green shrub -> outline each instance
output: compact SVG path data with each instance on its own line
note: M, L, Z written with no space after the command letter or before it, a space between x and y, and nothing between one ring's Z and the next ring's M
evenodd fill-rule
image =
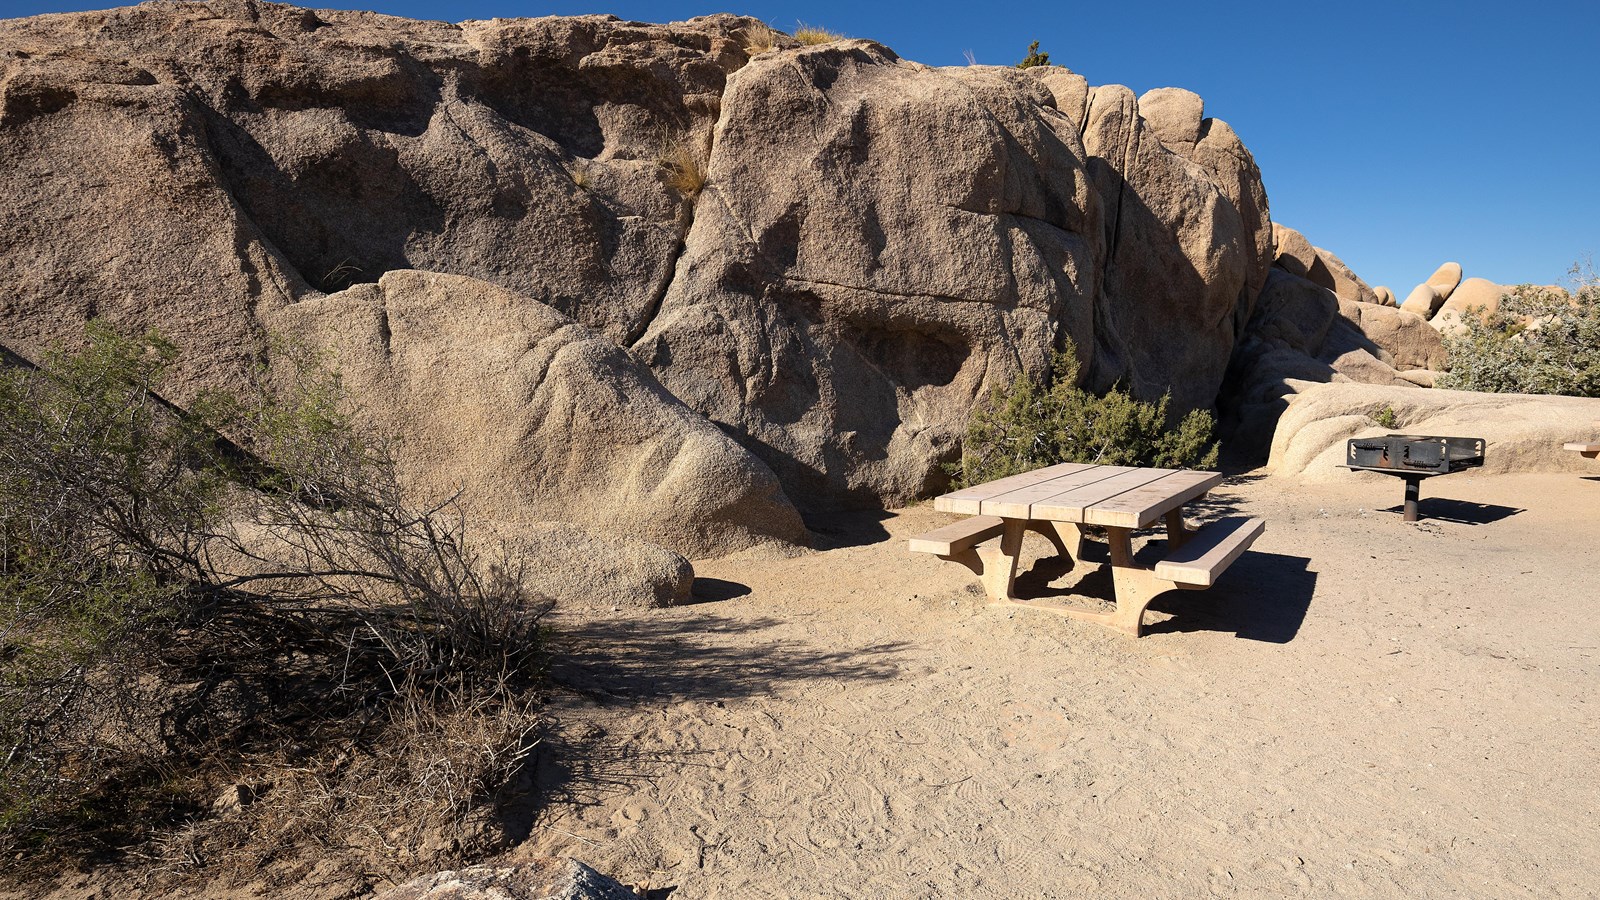
M0 649L0 863L26 859L47 867L73 855L147 842L161 827L204 820L218 789L245 769L279 764L332 787L336 815L308 834L291 790L251 808L262 816L275 807L301 830L271 832L317 843L359 844L368 830L362 804L390 804L380 817L388 829L440 827L459 821L525 758L548 604L529 594L517 566L469 550L463 517L453 502L417 506L400 491L389 449L352 428L340 382L308 353L282 348L292 363L273 391L263 381L240 397L205 394L185 411L169 405L154 390L177 351L157 334L129 339L93 322L81 351L49 353L40 369L0 368ZM385 749L394 760L379 791L370 777L340 793L351 760ZM466 718L487 722L475 747L444 739L438 728L462 729Z
M1374 422L1383 428L1393 429L1398 426L1398 418L1396 413L1391 406L1386 406L1372 416Z
M1486 318L1470 314L1463 317L1464 333L1445 338L1449 356L1449 372L1438 380L1438 387L1463 390L1600 397L1600 279L1590 266L1586 271L1574 266L1574 290L1571 294L1546 287L1520 284L1503 297L1498 309Z
M1050 65L1048 53L1037 52L1041 42L1035 40L1029 45L1027 53L1023 60L1018 63L1016 68L1023 69L1039 66L1046 66Z
M1098 397L1078 387L1079 364L1073 347L1054 355L1051 374L1043 385L1020 373L1008 390L997 390L975 409L966 433L961 461L949 469L958 486L975 484L1057 463L1072 462L1165 467L1214 468L1218 450L1212 438L1215 421L1209 411L1195 410L1183 417L1174 429L1167 424L1170 393L1154 403L1138 401L1120 387Z

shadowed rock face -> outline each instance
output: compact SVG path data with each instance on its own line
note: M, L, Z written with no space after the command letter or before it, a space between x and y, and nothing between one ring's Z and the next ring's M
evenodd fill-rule
M449 302L476 303L491 295L508 324L554 310L633 353L671 393L763 460L802 509L904 501L938 487L974 400L1022 370L1039 373L1067 334L1075 340L1091 387L1122 381L1147 398L1172 389L1176 410L1213 404L1230 354L1259 292L1273 245L1260 177L1239 139L1183 91L1150 97L1153 125L1126 89L1092 88L1065 69L926 68L865 40L748 55L742 34L755 22L723 14L660 27L597 17L436 23L234 0L0 21L0 337L25 352L71 336L93 315L132 327L159 326L185 349L176 396L226 382L265 356L266 331L292 319L315 330L318 317L289 311L406 269L466 276L496 288L455 292ZM526 402L484 440L555 440L549 406ZM701 155L709 177L702 191L667 186L660 161L678 146ZM458 459L430 450L429 463L481 487L480 448ZM646 382L609 365L581 369L600 393ZM453 371L473 383L493 377L465 348ZM512 520L550 519L546 500L529 496L527 514L495 513ZM473 334L490 341L504 335L477 309ZM383 402L410 409L420 400L386 385ZM737 499L706 500L715 520ZM710 468L685 483L711 484Z

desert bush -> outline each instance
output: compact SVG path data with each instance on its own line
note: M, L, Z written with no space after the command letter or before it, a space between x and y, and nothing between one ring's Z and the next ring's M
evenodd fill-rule
M803 23L798 23L793 36L801 45L808 46L828 43L844 39L844 35L830 31L820 27L807 25Z
M1446 338L1450 371L1439 380L1438 387L1463 390L1600 397L1600 278L1591 265L1571 269L1573 292L1526 284L1517 286L1502 298L1497 310L1485 318L1470 312L1461 319L1466 331Z
M975 409L966 432L961 460L950 469L958 485L976 484L1056 463L1073 462L1145 466L1210 468L1216 466L1217 448L1212 438L1215 421L1209 411L1191 411L1172 428L1167 424L1170 393L1153 403L1139 401L1119 387L1099 397L1077 386L1080 367L1073 347L1054 354L1052 370L1042 384L1020 373L1008 389L998 389Z
M454 502L417 506L399 489L390 448L353 428L339 380L312 355L282 347L286 374L271 386L265 376L241 396L203 395L185 411L167 404L154 390L176 351L156 334L130 339L92 323L80 352L52 351L38 370L0 368L0 859L42 859L149 840L160 827L205 818L215 789L246 767L306 770L307 757L347 770L356 748L430 747L451 775L412 752L381 798L409 815L462 821L465 797L483 800L508 761L524 757L533 721L528 698L540 671L546 602L529 594L520 568L470 549L465 520ZM512 711L491 752L456 753L434 726L461 720L440 710ZM347 812L359 807L358 794L340 798Z
M1382 428L1395 429L1398 425L1398 415L1392 407L1387 405L1372 416L1373 421Z
M1048 53L1039 53L1040 42L1036 40L1029 45L1025 58L1019 62L1016 67L1022 69L1038 66L1046 66L1050 65Z

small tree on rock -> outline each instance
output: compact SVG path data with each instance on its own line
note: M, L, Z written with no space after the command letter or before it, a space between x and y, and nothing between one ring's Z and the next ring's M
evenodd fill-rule
M1046 66L1050 65L1048 53L1039 53L1040 42L1036 40L1029 45L1027 55L1017 64L1017 68L1024 69L1036 66Z

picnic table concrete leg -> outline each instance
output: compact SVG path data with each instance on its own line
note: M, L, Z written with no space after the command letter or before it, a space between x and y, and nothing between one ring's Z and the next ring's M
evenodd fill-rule
M1131 542L1131 529L1107 527L1110 547L1116 610L1107 617L1106 624L1134 637L1140 637L1144 612L1155 596L1178 586L1172 582L1156 578L1153 571L1139 566L1134 558Z
M1169 550L1178 548L1184 543L1195 533L1195 529L1189 528L1183 519L1181 507L1165 513L1165 519Z
M999 546L978 546L974 551L981 561L980 580L991 603L1002 603L1013 599L1012 592L1023 535L1028 524L1026 520L1006 518Z

